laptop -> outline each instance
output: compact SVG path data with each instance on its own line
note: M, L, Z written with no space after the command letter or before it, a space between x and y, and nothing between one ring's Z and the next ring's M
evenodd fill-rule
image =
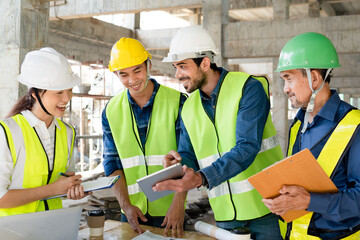
M80 206L76 207L66 208L32 213L0 217L0 238L8 240L50 240L77 240L82 209Z

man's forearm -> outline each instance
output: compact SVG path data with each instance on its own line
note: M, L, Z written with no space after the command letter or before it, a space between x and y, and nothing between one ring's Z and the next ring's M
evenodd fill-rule
M131 204L130 201L127 188L126 181L123 170L116 170L109 176L115 176L120 175L120 177L118 181L116 182L112 188L112 190L119 203L121 208L123 209L127 207L127 206Z
M173 203L178 203L180 207L181 206L184 206L186 199L188 191L184 191L186 192L175 192L173 200Z

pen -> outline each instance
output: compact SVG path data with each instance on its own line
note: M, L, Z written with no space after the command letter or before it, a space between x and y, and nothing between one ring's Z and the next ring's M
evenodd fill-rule
M70 176L62 172L60 172L60 175L66 177L70 177Z

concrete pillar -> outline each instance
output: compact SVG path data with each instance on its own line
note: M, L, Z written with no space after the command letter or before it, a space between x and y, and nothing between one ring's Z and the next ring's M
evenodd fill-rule
M309 5L308 14L310 18L315 18L320 17L320 5L319 1L315 0L310 0L309 3Z
M276 20L282 20L289 19L289 0L273 0L273 19Z
M288 100L287 96L283 93L284 81L280 79L280 75L278 72L274 72L273 75L272 83L270 86L270 91L272 95L273 99L272 106L272 118L274 125L276 129L280 144L285 157L286 153L288 138L289 123L288 118ZM289 19L289 0L273 0L274 16L274 21L279 20L284 20ZM273 70L275 71L277 67L278 63L278 56L273 59Z
M191 26L194 26L201 25L201 12L199 8L197 8L194 13L190 15L189 21Z
M342 94L344 95L344 99L343 100L348 103L350 104L350 94Z
M229 0L208 0L203 2L203 27L209 31L217 46L219 50L219 57L214 58L218 66L223 66L221 67L227 68L227 59L223 58L222 55L223 32L222 29L223 24L228 24Z
M135 13L134 16L134 29L137 30L135 29L140 29L141 17L140 19L141 14L139 13Z
M48 30L49 8L49 2L30 0L7 0L5 1L0 1L0 73L0 97L2 100L0 107L0 119L4 118L9 112L11 108L20 96L24 95L28 89L25 86L19 85L16 79L20 71L21 64L27 52L41 47L46 45L46 38Z
M273 101L272 102L272 119L277 132L281 148L282 148L284 156L286 156L286 152L288 140L289 123L288 116L288 98L283 92L284 85L284 81L280 77L280 73L278 72L274 72L272 82L270 85L270 92L272 96ZM273 67L274 71L276 70L278 63L278 58L273 58Z
M354 98L354 106L359 109L360 109L360 98Z

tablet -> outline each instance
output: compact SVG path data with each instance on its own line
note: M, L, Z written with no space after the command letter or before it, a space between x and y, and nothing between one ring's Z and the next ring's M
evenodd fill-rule
M139 179L137 181L142 191L146 196L150 202L154 201L170 194L174 192L175 191L163 191L153 192L152 187L158 182L159 182L170 179L175 179L183 177L184 173L182 169L182 165L179 163L176 164L171 166L163 169L161 170Z

